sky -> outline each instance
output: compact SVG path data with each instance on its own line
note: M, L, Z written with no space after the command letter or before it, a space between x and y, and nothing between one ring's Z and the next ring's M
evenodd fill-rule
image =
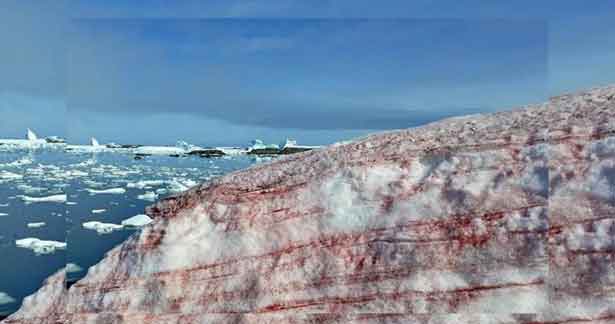
M615 31L615 2L595 1L589 6L578 1L477 1L381 1L354 0L150 1L25 1L7 0L0 14L4 27L0 32L0 138L23 136L28 126L41 135L60 135L75 143L86 143L92 135L102 143L174 144L178 139L202 145L243 145L256 138L276 143L289 136L305 144L326 144L384 130L412 127L449 116L503 110L548 100L550 96L615 82L615 40L611 36Z

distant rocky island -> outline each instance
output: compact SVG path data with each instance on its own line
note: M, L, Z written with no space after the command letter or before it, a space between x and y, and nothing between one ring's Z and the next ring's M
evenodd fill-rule
M89 269L87 276L66 288L64 269L49 278L38 292L25 299L21 309L3 323L335 323L340 322L379 323L612 323L615 315L615 85L552 98L549 102L524 107L511 111L451 118L416 128L371 135L361 139L284 157L220 177L149 207L148 214L154 221L112 251L98 264ZM280 154L274 148L261 147L263 154Z

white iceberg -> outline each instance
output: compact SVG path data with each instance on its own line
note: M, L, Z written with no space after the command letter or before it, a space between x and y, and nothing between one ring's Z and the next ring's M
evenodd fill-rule
M61 250L66 249L67 244L65 242L61 242L49 240L42 240L35 238L30 237L22 239L15 241L17 247L30 249L34 251L37 255L44 254L49 254L54 252L57 250Z
M85 190L88 191L91 195L98 194L123 194L127 191L123 188L114 188L101 190L91 189L89 188Z
M253 150L262 149L279 149L279 146L275 144L264 144L264 142L263 141L259 139L256 139L252 141L252 145L249 147L249 151Z
M29 141L36 141L38 140L38 136L30 129L28 127L26 135L26 139Z
M6 213L5 213L0 212L0 217L7 216L9 215Z
M39 228L44 226L47 224L44 222L33 222L31 223L27 223L27 227L30 228Z
M321 148L321 146L312 146L302 145L298 145L296 140L287 138L280 146L282 149L289 148L308 149L314 149Z
M82 227L86 229L94 230L99 234L107 234L112 232L123 228L123 227L124 226L111 223L106 223L95 221L91 221L83 223L82 222Z
M145 193L137 196L138 199L143 200L150 201L154 201L158 198L158 194L157 194L154 192L149 191Z
M9 304L16 302L16 300L5 292L0 292L0 305L4 305Z
M106 212L106 209L95 209L91 211L93 214L98 214Z
M36 197L26 196L24 195L20 196L23 201L27 203L36 203L45 202L58 203L62 203L66 202L67 198L67 194L57 194L59 195L54 195L43 197Z
M120 223L124 226L141 227L146 225L152 222L153 220L148 216L144 214L140 214L135 216L134 216L124 220Z

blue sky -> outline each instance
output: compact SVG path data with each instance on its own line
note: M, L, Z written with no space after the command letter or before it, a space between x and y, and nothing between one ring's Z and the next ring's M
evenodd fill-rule
M239 145L257 137L274 143L289 135L306 144L324 144L385 129L407 128L447 116L499 110L547 100L551 95L615 82L613 24L615 4L604 1L592 2L592 6L575 1L511 2L471 0L462 4L456 1L385 1L376 6L365 0L345 1L123 1L41 2L35 5L9 0L8 11L0 13L0 18L11 26L0 32L2 42L0 88L0 137L22 136L25 127L33 127L44 135L59 134L74 142L84 142L93 135L103 142L170 144L180 139L207 145Z

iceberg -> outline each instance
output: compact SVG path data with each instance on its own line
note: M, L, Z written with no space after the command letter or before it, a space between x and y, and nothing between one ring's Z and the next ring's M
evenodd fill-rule
M0 212L0 217L7 216L9 215L6 213Z
M29 141L36 141L38 140L38 136L30 129L28 127L26 135L26 139Z
M252 141L252 145L249 147L249 151L255 150L274 149L279 149L279 146L275 144L264 144L264 142L263 141L259 139L256 139Z
M44 226L47 224L44 222L31 222L33 223L28 223L27 226L29 228L39 228Z
M61 250L66 249L67 244L65 242L61 242L49 240L42 240L35 238L30 237L28 238L20 239L15 241L16 246L21 248L25 248L33 250L37 255L54 253L57 250Z
M99 147L101 146L97 140L96 138L92 137L90 141L91 145L91 146L95 147Z
M140 214L135 216L134 216L124 220L120 223L124 226L139 227L140 227L144 226L152 222L153 220L148 216L144 214Z
M47 202L58 203L62 203L66 202L67 198L67 194L57 194L59 195L54 195L43 197L36 197L26 196L24 195L20 196L22 200L23 201L27 203L34 203Z
M98 214L106 212L106 209L95 209L91 211L93 214Z
M87 188L89 189L85 189L92 195L97 194L123 194L127 191L123 188L115 188L100 190L93 189Z
M122 227L124 226L111 223L106 223L95 221L91 221L83 223L82 222L82 227L86 229L94 230L99 234L107 234L112 232L124 228Z

